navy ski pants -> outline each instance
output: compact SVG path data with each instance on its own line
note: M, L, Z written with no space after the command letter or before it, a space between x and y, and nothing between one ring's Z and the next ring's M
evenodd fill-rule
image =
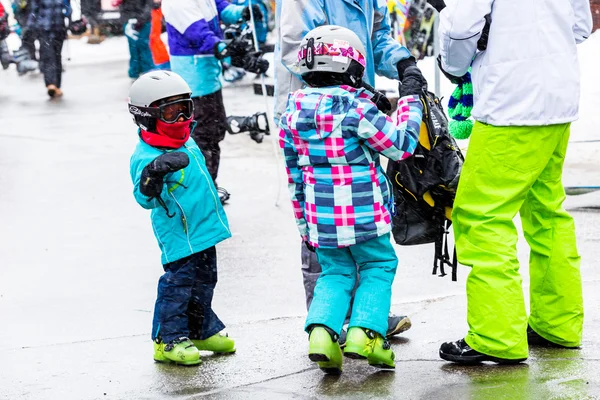
M160 339L164 342L168 343L180 337L187 337L191 339L205 339L214 335L223 330L225 326L212 309L212 299L217 280L217 258L216 249L214 246L203 251L173 262L163 265L165 273L159 280L157 298L154 312L152 336L153 340Z

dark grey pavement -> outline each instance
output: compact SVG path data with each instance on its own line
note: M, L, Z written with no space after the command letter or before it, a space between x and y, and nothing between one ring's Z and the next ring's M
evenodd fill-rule
M431 276L433 246L397 248L400 266L394 286L392 311L410 315L414 327L392 343L398 359L396 372L379 372L356 360L347 360L341 378L326 377L306 358L307 338L302 329L305 310L299 259L299 240L284 184L283 167L270 137L259 145L242 135L228 136L223 145L223 160L219 182L233 194L226 209L234 236L219 246L219 280L213 305L239 347L235 355L216 357L206 354L200 367L188 368L160 365L152 362L151 319L157 281L162 271L159 252L149 224L149 214L134 202L129 174L129 158L137 139L134 126L125 108L130 81L126 76L126 63L116 61L100 65L70 66L64 77L65 97L57 102L47 100L40 75L18 78L13 70L0 72L0 399L304 399L337 398L370 399L600 399L600 193L570 198L567 203L576 219L585 285L586 319L584 342L582 350L535 350L526 364L512 367L458 367L443 362L436 355L441 341L459 339L466 331L464 283L468 269L460 268L458 282ZM228 113L242 115L265 109L263 98L253 95L249 86L224 90ZM567 168L566 181L580 177L583 172L598 179L598 165L577 164L577 168ZM519 244L521 261L526 264L527 250L523 239ZM279 191L279 207L274 206Z

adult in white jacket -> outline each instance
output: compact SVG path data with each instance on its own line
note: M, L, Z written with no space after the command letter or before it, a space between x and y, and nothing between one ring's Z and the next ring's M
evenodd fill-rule
M592 21L589 0L449 0L447 8L442 11L439 31L441 46L441 64L446 73L461 78L472 65L474 104L472 115L476 120L453 211L453 223L459 262L472 268L467 281L469 331L464 339L442 344L439 355L446 360L464 363L491 361L502 363L520 362L528 358L528 344L562 347L580 347L582 336L583 308L579 255L577 250L573 218L561 207L566 195L561 181L571 122L578 118L580 80L576 45L591 35ZM531 297L529 318L526 314L516 249L517 231L512 220L520 212L525 237L531 249L530 257ZM491 26L486 50L478 53L477 46L487 14L491 14Z

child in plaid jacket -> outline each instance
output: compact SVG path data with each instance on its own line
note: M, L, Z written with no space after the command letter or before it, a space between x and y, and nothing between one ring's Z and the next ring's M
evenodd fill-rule
M308 247L315 249L323 271L317 282L305 329L311 334L309 357L328 372L341 371L341 351L337 342L349 305L359 265L360 282L356 291L347 339L346 356L367 358L372 365L394 368L393 353L385 340L391 297L391 285L395 275L397 260L390 238L393 201L390 185L380 164L380 153L394 161L400 161L412 155L418 142L422 113L420 97L425 81L417 67L407 67L400 90L396 123L370 100L373 94L359 87L364 70L364 47L356 35L348 29L332 26L322 26L308 33L304 39L299 54L299 73L308 86L289 95L286 111L280 119L280 145L284 153L293 208L300 234Z

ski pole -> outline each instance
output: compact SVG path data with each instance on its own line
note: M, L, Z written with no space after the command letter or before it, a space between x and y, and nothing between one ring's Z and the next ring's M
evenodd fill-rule
M71 61L71 57L70 46L68 36L65 41L66 41L67 58L68 63L69 62Z
M281 169L279 166L279 151L277 148L276 137L271 140L273 150L275 155L275 165L277 172L277 194L275 202L275 207L279 207L279 201L281 193ZM265 102L266 108L267 117L269 121L274 122L274 120L271 114L270 109L266 87L265 80L265 75L264 72L261 76L261 88L263 97ZM260 51L256 33L254 16L252 6L252 0L249 0L250 21L252 28L252 34L254 43L255 51ZM268 16L264 14L263 18L267 18Z

